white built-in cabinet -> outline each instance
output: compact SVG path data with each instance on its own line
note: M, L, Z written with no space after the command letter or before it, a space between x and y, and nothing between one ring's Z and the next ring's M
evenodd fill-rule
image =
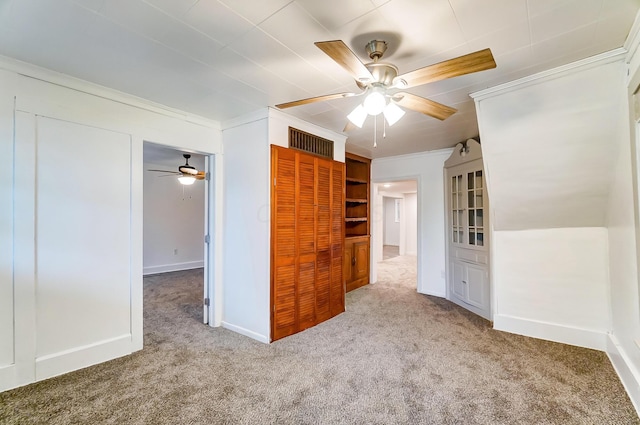
M447 250L448 264L447 282L448 288L447 293L450 300L491 321L491 305L489 271L489 225L488 202L480 144L471 138L464 143L458 144L451 156L445 163L445 185L447 228Z

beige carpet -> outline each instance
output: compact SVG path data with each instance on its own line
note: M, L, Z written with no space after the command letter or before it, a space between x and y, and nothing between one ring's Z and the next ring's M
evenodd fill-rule
M0 394L0 424L17 424L640 424L635 412L604 353L493 331L487 322L442 299L416 294L413 258L395 257L380 264L379 274L383 282L353 291L347 295L347 312L316 327L267 346L224 329L213 329L201 324L202 270L156 275L145 279L145 349L130 356Z

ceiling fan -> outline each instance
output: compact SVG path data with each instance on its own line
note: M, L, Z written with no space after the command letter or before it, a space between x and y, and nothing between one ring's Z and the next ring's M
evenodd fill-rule
M348 116L350 123L345 127L345 132L352 128L351 123L361 128L367 115L376 115L383 113L390 126L405 114L398 106L419 112L438 119L443 120L455 113L456 109L401 90L424 84L485 70L495 68L496 64L489 48L424 67L399 75L397 67L393 64L379 61L387 48L387 42L379 40L373 40L366 44L366 52L373 61L364 65L342 40L333 40L313 43L335 61L339 65L353 76L357 85L363 91L359 93L338 93L303 99L276 105L280 109L288 108L316 102L355 96L366 95L364 102L360 105Z
M182 185L189 185L193 184L197 180L204 180L206 175L205 171L199 171L194 167L189 164L190 154L182 154L186 161L185 164L178 167L178 172L174 171L154 169L150 169L147 171L169 173L165 175L179 175L178 179Z

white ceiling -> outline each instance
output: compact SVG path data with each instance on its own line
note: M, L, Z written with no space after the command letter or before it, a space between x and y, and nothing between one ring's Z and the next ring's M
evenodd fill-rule
M364 45L371 39L385 39L390 46L383 59L395 64L402 73L488 47L494 55L498 68L409 89L408 91L457 108L458 112L444 122L410 111L383 136L379 127L378 148L372 149L373 119L369 117L362 130L350 132L346 150L374 158L444 148L478 135L474 103L467 94L622 46L640 6L640 0L261 0L0 0L0 54L18 59L221 122L277 103L337 92L358 90L350 76L312 43L316 41L342 39L366 63ZM360 100L346 98L287 109L288 113L341 133L347 115Z
M376 192L384 196L387 194L394 194L417 193L417 180L404 180L402 181L392 181L384 183L379 183L375 184Z
M182 154L190 154L189 164L193 166L198 170L203 171L205 168L205 156L196 153L184 151L148 142L144 142L143 155L143 161L147 166L149 168L155 166L158 168L171 171L177 171L178 167L185 164L185 159Z

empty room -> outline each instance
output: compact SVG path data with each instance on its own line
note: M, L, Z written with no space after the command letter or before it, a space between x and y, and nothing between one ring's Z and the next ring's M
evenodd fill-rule
M640 424L640 155L640 1L636 0L327 0L0 0L0 424L122 423L143 424Z

